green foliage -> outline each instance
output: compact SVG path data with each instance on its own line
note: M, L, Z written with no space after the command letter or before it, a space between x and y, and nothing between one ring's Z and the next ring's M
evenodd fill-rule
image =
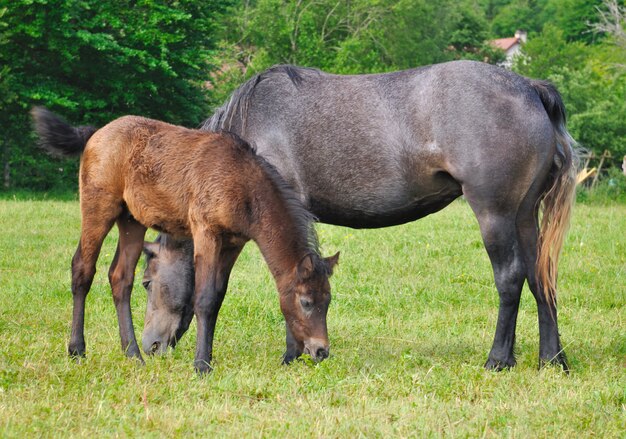
M520 29L529 32L540 31L543 26L544 21L544 17L542 13L547 0L514 0L508 2L500 7L491 24L492 33L500 37L506 37L513 36L516 30Z
M511 0L478 0L478 3L485 13L486 18L491 22L494 18L500 11L504 7L506 7L510 2L511 4Z
M370 73L397 70L456 59L478 59L495 63L503 60L503 53L491 47L487 42L490 36L484 13L473 1L456 2L449 0L434 2L423 0L359 0L351 1L319 0L314 2L273 0L260 0L253 2L241 2L226 15L222 42L215 62L223 67L212 75L213 90L212 103L219 106L228 96L232 90L252 75L275 64L291 63L319 68L331 72L347 74Z
M556 84L563 97L569 116L568 127L575 139L585 148L600 154L605 150L609 150L616 156L620 157L626 154L626 98L626 72L613 68L604 46L590 46L580 41L568 42L564 31L552 25L546 25L541 33L524 45L524 56L517 58L514 69L527 77L548 79Z
M516 58L514 68L520 74L533 78L546 78L552 75L568 71L579 69L586 61L588 57L588 49L586 45L580 42L568 43L565 38L564 31L553 25L547 24L543 30L543 32L537 35L526 43L523 48L524 56Z
M8 129L9 135L4 140L4 150L8 152L14 186L42 188L59 183L67 184L65 176L48 172L59 165L43 162L41 153L33 148L27 112L32 105L44 105L62 114L74 123L88 123L101 125L120 115L133 113L194 126L205 117L209 109L204 84L215 39L211 38L218 26L216 19L228 2L217 0L199 2L188 0L172 2L164 0L146 0L118 2L95 0L0 0L0 10L6 10L2 16L3 32L0 65L10 68L9 89L14 100L2 99L1 126Z
M592 43L599 36L591 31L590 25L598 20L598 8L602 6L603 0L548 0L543 16L547 18L550 17L549 23L552 23L562 30L567 41L582 41L586 43Z
M578 188L577 195L577 202L580 202L595 205L610 205L616 203L626 203L626 177L621 169L616 167L609 168L606 176L598 181L598 184L592 188L582 186Z
M473 59L479 61L488 61L492 63L500 62L504 60L504 53L495 49L488 43L489 39L489 25L481 10L468 6L459 10L457 19L449 38L448 43L453 49L455 59Z

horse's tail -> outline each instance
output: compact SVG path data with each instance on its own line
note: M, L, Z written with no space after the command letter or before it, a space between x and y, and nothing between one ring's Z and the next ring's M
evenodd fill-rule
M541 204L542 216L538 242L538 254L536 266L537 279L543 287L546 300L550 303L556 304L556 290L558 263L564 240L569 224L575 193L578 156L575 147L575 142L566 129L566 113L560 94L552 84L546 81L536 81L532 80L531 85L538 94L555 130L556 140L556 151L550 173L550 177L543 194Z
M60 157L67 157L80 155L84 149L88 140L97 131L96 127L88 126L73 127L61 118L45 108L41 107L35 107L31 110L31 114L34 124L34 128L39 138L39 145L45 150L52 155Z

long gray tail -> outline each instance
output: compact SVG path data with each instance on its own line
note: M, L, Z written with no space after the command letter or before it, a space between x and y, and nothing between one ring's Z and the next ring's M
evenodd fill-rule
M551 171L551 177L544 192L541 204L542 216L538 245L538 255L536 267L537 278L543 287L546 300L555 305L557 292L556 288L559 257L569 225L575 192L578 158L575 148L575 141L566 130L566 113L560 94L552 84L546 81L538 81L532 80L530 85L536 90L552 123L556 135L557 147Z
M90 126L73 127L61 118L43 107L34 107L31 111L35 130L39 138L39 145L50 154L59 157L68 157L80 155L84 149L88 140L97 130L97 128Z

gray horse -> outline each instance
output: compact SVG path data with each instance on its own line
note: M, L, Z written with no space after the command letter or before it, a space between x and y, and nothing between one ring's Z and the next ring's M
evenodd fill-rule
M575 185L576 156L573 140L566 131L564 106L557 90L550 83L528 79L501 68L477 62L459 61L385 74L343 76L295 66L277 66L253 77L234 92L231 97L202 127L210 131L229 130L248 140L296 191L310 211L325 223L360 228L386 227L415 220L440 210L463 194L477 217L486 250L491 261L500 303L494 342L484 367L497 370L513 366L516 322L522 286L527 281L538 306L540 342L540 364L551 362L568 369L559 338L556 305L556 283L558 259L569 220ZM186 274L192 269L189 249L165 239L148 264L148 308L143 338L144 351L160 352L173 345L186 330L191 319L192 287ZM302 354L287 330L287 350L284 357L286 363ZM186 261L187 270L167 261Z

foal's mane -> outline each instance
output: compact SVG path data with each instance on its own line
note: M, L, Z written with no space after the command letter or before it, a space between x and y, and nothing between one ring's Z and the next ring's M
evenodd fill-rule
M319 256L319 245L316 232L313 224L317 220L315 216L307 210L294 190L282 177L273 165L256 153L256 149L236 134L228 131L219 130L221 134L229 135L235 141L235 145L250 154L261 167L265 174L269 179L271 184L278 193L280 198L284 201L288 215L293 219L298 235L306 237L306 246L307 250Z
M297 87L304 81L304 73L311 73L322 74L320 70L311 68L288 65L276 65L254 76L234 91L227 102L216 110L214 114L202 124L201 129L210 131L227 130L232 130L233 122L233 118L238 118L241 122L241 135L245 130L249 105L249 100L253 94L256 87L260 82L277 78L286 75L294 86Z

